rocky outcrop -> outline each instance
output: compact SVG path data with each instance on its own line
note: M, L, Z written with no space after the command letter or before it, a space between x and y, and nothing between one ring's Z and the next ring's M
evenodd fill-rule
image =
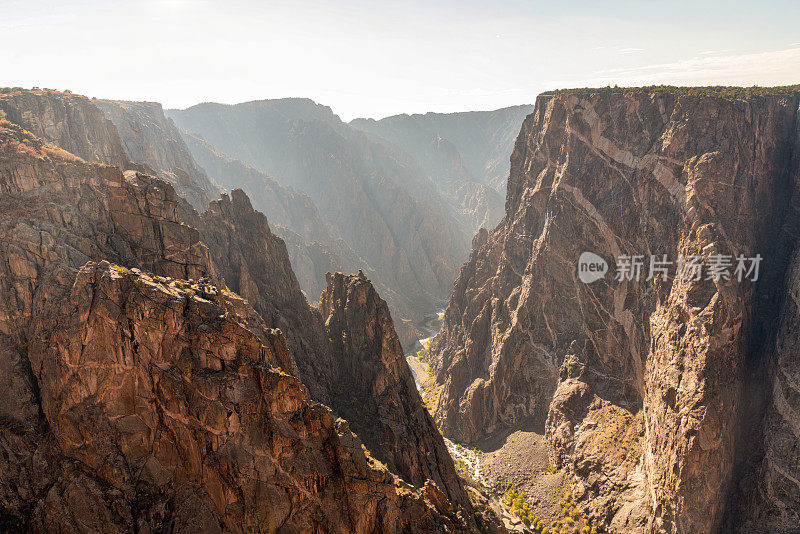
M220 237L208 248L199 240L215 221L225 226L221 207L211 207L201 231L181 221L200 218L166 181L136 172L86 163L5 121L0 126L0 392L0 523L40 532L84 531L269 532L277 530L343 532L455 531L472 525L466 511L450 504L445 489L431 480L412 487L372 457L346 423L310 397L290 343L267 323L277 317L262 317L249 303L218 282L236 278L261 309L283 310L299 294L308 317L317 317L321 345L327 343L319 315L306 304L295 281L287 290L281 285L292 277L284 249L270 233L263 215L245 214L239 244L248 243L252 250L217 266ZM266 270L243 275L243 257ZM258 241L261 231L276 242ZM300 332L301 322L288 325Z
M21 90L0 95L0 108L9 120L23 127L38 137L59 147L89 162L110 164L126 170L129 166L129 159L123 147L117 129L90 100L84 96L47 90L43 91L35 90L27 91Z
M333 363L319 313L307 303L291 267L287 250L282 240L273 234L264 215L253 208L243 190L236 189L210 204L206 212L188 221L200 229L203 242L208 246L221 281L232 290L246 299L256 310L270 328L280 329L286 337L299 367L301 378L316 401L330 404L330 377Z
M762 491L783 526L800 508L790 470L780 468L796 456L790 450L793 397L787 394L786 370L797 357L779 336L777 358L770 357L770 339L775 339L785 274L794 244L798 213L796 208L799 94L789 89L738 99L721 92L659 89L568 92L538 97L536 111L525 120L512 156L505 217L496 229L475 236L472 255L460 272L435 348L437 380L445 386L436 414L445 434L470 442L511 428L546 429L552 463L565 467L581 505L616 531L707 532L736 530L748 512L736 508L743 499L736 486L750 467L742 458L762 447L751 445L763 419L758 407L768 397L763 466L770 474ZM676 277L676 263L669 265L669 277L648 276L650 257L665 257L672 262L698 255L706 266L720 256L733 258L730 278ZM577 258L588 250L609 261L609 274L591 284L578 278ZM732 275L739 255L764 258L758 283ZM623 255L644 257L641 278L615 278ZM758 384L757 376L769 377L769 389ZM793 332L790 318L784 331Z
M102 100L93 100L93 104L100 108L105 115L116 127L126 152L131 161L148 166L151 171L172 183L178 193L185 198L199 211L204 211L209 201L218 197L220 188L211 181L203 168L195 161L174 124L164 116L161 104L153 102L137 102Z
M205 140L221 152L273 177L282 185L307 194L317 207L322 217L360 258L374 270L376 285L392 290L386 296L399 322L404 319L417 324L447 295L458 266L466 255L468 235L460 228L453 210L444 202L434 186L412 158L396 146L373 138L340 121L328 108L303 99L285 99L272 101L257 101L235 105L203 104L184 110L168 110L167 114L183 129ZM268 206L262 204L258 185L242 184L242 188L253 198L257 210L267 210Z
M239 296L207 285L195 285L103 264L87 264L79 273L64 306L42 322L59 326L52 334L36 341L29 356L40 389L42 410L62 454L82 466L74 473L88 472L117 499L100 499L92 513L115 518L111 525L101 519L94 524L102 531L169 530L204 532L263 532L311 530L331 532L418 531L454 531L454 523L434 505L446 502L433 486L419 491L404 485L368 456L353 433L324 406L311 403L299 379L283 371L291 368L291 358L280 334L258 326L259 318ZM77 491L51 490L34 517L34 527L47 531L66 528L71 523L82 531L81 480L71 481ZM68 510L67 521L49 512Z
M424 408L403 355L387 306L363 275L348 278L340 274L328 276L328 289L322 294L320 310L309 306L289 265L288 252L282 240L271 233L265 216L254 210L243 190L235 190L213 202L197 221L203 241L208 245L216 270L225 284L250 302L270 328L279 328L285 335L303 383L308 387L312 398L330 406L336 414L347 419L373 455L406 481L419 486L430 480L437 484L466 519L471 507L441 437Z
M374 454L405 480L419 486L431 479L447 492L448 499L466 510L471 507L456 473L443 440L423 404L394 329L387 305L362 273L348 276L337 273L327 275L328 286L321 298L320 307L327 335L331 341L335 364L335 386L337 411L352 422L352 428Z

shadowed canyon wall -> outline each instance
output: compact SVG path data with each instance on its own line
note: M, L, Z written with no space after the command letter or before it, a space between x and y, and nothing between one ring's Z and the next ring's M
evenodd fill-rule
M580 90L542 95L521 129L512 157L504 220L493 230L476 234L472 254L458 276L441 333L434 343L436 380L445 386L435 415L445 434L470 443L515 427L545 430L553 463L565 467L579 502L614 530L643 532L792 531L800 511L794 465L799 455L790 444L796 440L795 331L796 309L791 290L785 299L787 270L791 267L790 288L795 288L794 248L798 217L798 92L790 89L738 98L679 89L669 90ZM647 264L640 280L615 280L616 258L623 255L676 259L698 255L707 263L715 256L763 256L759 281L676 277L647 279ZM578 279L577 259L588 250L611 262L607 276L589 285Z

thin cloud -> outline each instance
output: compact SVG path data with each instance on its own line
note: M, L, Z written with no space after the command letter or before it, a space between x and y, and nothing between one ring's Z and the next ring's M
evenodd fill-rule
M641 52L645 51L645 49L641 48L622 48L617 51L620 53L625 54L629 54Z
M789 49L758 53L731 55L701 55L673 62L623 68L613 68L596 71L595 76L583 80L559 81L551 83L551 87L623 85L648 85L665 84L688 85L713 85L720 84L743 85L782 85L800 82L800 48Z

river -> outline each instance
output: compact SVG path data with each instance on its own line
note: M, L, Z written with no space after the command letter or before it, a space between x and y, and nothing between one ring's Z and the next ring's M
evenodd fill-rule
M427 363L415 357L416 352L422 348L427 348L439 331L445 310L440 308L436 313L426 318L422 325L423 330L427 337L414 343L411 350L406 352L406 358L421 396L424 396L423 384L429 379L429 368ZM444 437L445 444L454 460L462 460L472 480L481 485L486 491L490 490L487 482L481 471L479 454L474 450Z

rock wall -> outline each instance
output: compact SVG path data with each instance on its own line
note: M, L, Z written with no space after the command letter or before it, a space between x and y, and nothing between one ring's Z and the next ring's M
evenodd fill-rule
M392 472L414 485L423 485L428 478L438 484L450 501L466 515L471 507L442 439L424 408L403 355L387 306L363 275L348 278L340 274L329 276L327 290L322 294L320 310L309 306L289 265L288 252L282 240L271 233L265 216L253 208L242 190L235 190L213 202L197 221L203 242L208 245L217 272L226 285L247 299L271 328L279 328L286 337L302 380L315 400L329 405L336 414L347 419L375 457L386 464Z
M117 129L126 152L131 161L148 166L156 174L171 182L181 196L187 199L197 210L202 211L206 209L208 202L218 197L220 189L209 177L204 169L195 161L174 124L164 116L161 104L153 102L136 102L101 100L94 100L93 104L99 108Z
M321 297L320 308L334 357L335 381L331 388L337 412L352 422L352 428L374 454L409 483L420 486L430 479L445 491L450 501L465 509L470 509L469 501L454 468L445 444L423 404L394 329L388 307L362 273L348 276L338 273L327 275L328 287Z
M211 224L199 230L181 221L201 217L163 180L132 171L86 163L60 148L48 145L12 123L2 122L0 128L0 365L0 525L42 532L85 531L272 532L277 530L343 532L449 532L472 528L468 510L453 505L433 480L412 487L372 457L346 423L310 397L288 342L249 303L221 284L247 264L238 256L216 267L219 238L208 247L200 240ZM299 295L309 316L313 314L295 284L287 289L280 284L291 277L285 250L269 232L265 217L252 211L243 217L254 226L238 238L265 256L276 277L253 290L241 276L240 283L264 310L271 299L282 306ZM208 217L224 225L221 214L210 209ZM300 332L303 324L286 323ZM251 281L266 274L255 270ZM319 321L320 340L326 341Z
M504 220L491 232L479 232L473 242L473 252L457 279L441 333L434 346L437 380L445 385L436 415L446 435L470 442L509 429L527 427L546 431L552 462L567 469L576 496L591 513L616 531L713 532L722 528L737 499L731 496L745 470L740 457L751 440L752 408L768 393L751 378L770 361L768 340L775 335L783 285L793 248L796 223L798 94L787 92L738 100L670 91L588 91L539 96L535 111L524 122L512 158ZM733 279L683 279L675 276L647 278L650 256L677 261L679 257L700 256L707 265L714 255L764 257L758 283ZM610 273L589 285L578 279L577 260L587 250L609 260ZM620 255L642 255L647 263L639 280L614 280ZM787 438L767 440L766 448L782 456ZM800 509L798 500L772 501L783 512ZM785 427L785 408L774 424Z
M89 162L110 164L125 170L129 165L129 159L124 149L116 128L90 100L84 96L52 91L19 91L0 95L0 108L11 122L15 122L37 136Z

